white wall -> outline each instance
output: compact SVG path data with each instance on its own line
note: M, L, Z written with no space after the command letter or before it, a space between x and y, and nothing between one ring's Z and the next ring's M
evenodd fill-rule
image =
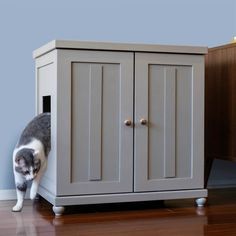
M25 0L18 1L8 0L0 0L0 63L1 67L0 104L1 109L0 124L0 190L13 189L14 185L11 158L12 152L18 136L25 125L34 115L34 63L32 57L32 50L53 39L65 39L101 41L136 42L166 44L196 45L211 46L226 43L236 34L236 12L234 0L118 0L59 0L43 0L39 1Z

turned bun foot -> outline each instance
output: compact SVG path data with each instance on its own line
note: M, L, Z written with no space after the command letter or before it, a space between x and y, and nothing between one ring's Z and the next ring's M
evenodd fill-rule
M204 207L206 203L206 198L198 198L197 200L196 198L196 203L198 207Z
M53 206L53 212L54 212L56 216L60 216L64 213L65 209L65 207L61 206Z

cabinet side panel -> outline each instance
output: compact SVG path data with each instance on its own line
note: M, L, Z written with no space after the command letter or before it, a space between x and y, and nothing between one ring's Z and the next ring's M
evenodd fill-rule
M56 111L56 72L55 53L50 53L52 54L46 55L36 60L36 114L39 114L43 112L51 112L51 150L48 157L48 162L47 169L41 181L40 185L45 189L46 189L55 195L56 191L56 140L55 136L56 132L56 115L55 117Z

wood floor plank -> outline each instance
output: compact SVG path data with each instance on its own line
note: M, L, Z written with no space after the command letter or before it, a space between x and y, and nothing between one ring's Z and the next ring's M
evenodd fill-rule
M198 208L194 206L194 200L175 200L165 201L165 205L158 202L119 204L111 204L88 206L78 206L68 207L65 214L61 217L55 218L51 209L51 205L44 200L34 202L27 200L22 212L18 213L11 212L11 208L14 204L14 201L0 201L0 236L22 235L37 236L39 235L44 236L56 235L62 236L67 235L110 236L133 235L137 236L176 235L192 235L201 236L212 235L216 236L221 235L236 235L236 189L223 189L219 190L209 190L209 196L208 205L204 208Z

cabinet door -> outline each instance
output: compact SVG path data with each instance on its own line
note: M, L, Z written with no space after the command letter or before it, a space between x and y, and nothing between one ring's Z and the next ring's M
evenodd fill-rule
M135 191L150 191L203 188L204 138L203 126L204 94L204 60L202 55L184 55L137 53L135 56L135 122L136 126L135 131L135 176L134 180L135 186ZM141 124L140 119L147 120L147 124Z
M58 172L58 195L69 195L126 192L131 192L133 189L133 126L125 126L124 122L127 118L133 122L133 53L68 50L58 50L58 76L60 76L58 83L58 89L62 102L58 101L61 111L60 115L62 124L66 122L70 132L64 129L62 141L64 146L68 148L65 153L66 156L60 156Z

